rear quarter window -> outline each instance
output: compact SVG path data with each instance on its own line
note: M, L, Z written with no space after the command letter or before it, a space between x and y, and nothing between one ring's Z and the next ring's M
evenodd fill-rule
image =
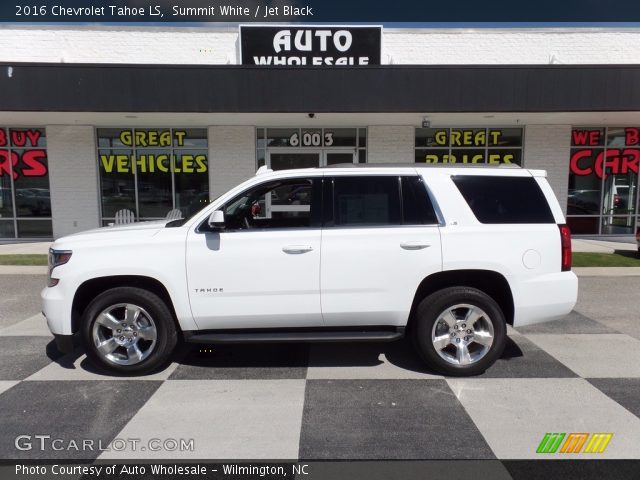
M484 224L537 224L556 223L546 199L536 180L532 177L483 176L457 175L452 177L454 183L479 221Z

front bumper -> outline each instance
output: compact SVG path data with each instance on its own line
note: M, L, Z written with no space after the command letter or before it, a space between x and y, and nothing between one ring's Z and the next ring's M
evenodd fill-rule
M52 334L57 335L73 335L71 323L71 309L69 303L60 286L54 287L45 287L41 292L42 312L47 321L47 325Z

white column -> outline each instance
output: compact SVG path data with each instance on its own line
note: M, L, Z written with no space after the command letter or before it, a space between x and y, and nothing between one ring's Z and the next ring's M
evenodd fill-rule
M571 125L527 125L525 129L524 156L524 167L532 169L543 169L547 171L547 178L563 210L566 214L569 169Z
M415 160L414 154L415 136L415 126L368 126L367 159L368 163L413 163Z
M255 128L251 126L210 126L209 131L209 189L210 199L214 199L255 174L256 168L256 159Z
M100 218L97 163L94 128L90 126L56 126L46 126L47 147L53 230L54 238L89 229L98 227Z

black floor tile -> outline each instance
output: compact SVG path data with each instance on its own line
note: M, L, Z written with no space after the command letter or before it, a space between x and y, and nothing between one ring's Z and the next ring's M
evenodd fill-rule
M100 453L98 442L105 448L154 393L162 382L152 381L27 381L19 384L0 395L0 422L2 434L0 440L0 459L70 458L96 458ZM18 441L23 448L30 443L32 448L25 450L16 449L16 438L22 435L29 436ZM44 450L35 435L47 435L51 438L44 441ZM81 448L84 440L93 442L93 450ZM79 447L74 449L72 441ZM55 439L61 439L55 443L51 443Z
M303 459L471 459L495 458L483 437L444 380L308 380L306 387L299 456Z
M575 311L573 311L564 318L559 320L526 326L517 328L517 331L524 334L530 333L541 334L547 333L552 334L590 334L613 333L620 333L605 325Z
M601 391L638 417L640 417L640 378L599 378L597 379L586 379L593 385Z
M25 336L2 336L0 339L0 380L23 380L44 367L62 355L57 351L55 344L51 337Z
M577 377L578 375L545 351L541 349L523 335L510 335L507 340L507 345L501 358L496 361L495 364L485 371L480 377L491 378L566 378Z

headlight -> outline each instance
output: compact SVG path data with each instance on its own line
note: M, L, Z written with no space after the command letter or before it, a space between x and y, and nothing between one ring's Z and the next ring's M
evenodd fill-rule
M59 281L59 279L52 278L52 272L56 267L67 263L70 259L72 254L72 250L55 250L51 248L49 249L48 264L48 280L47 285L50 287L57 285Z

